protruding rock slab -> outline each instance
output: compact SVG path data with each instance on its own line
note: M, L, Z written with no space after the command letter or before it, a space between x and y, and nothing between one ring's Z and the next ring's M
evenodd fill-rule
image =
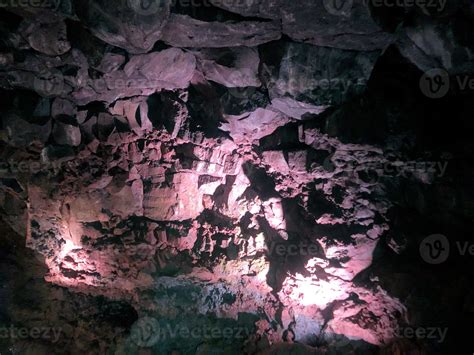
M163 31L162 41L170 45L177 47L191 47L214 48L245 46L257 46L264 43L279 39L281 36L280 25L276 22L264 22L246 21L234 23L230 22L205 22L197 20L185 15L176 15L172 14L166 26Z
M74 0L74 5L77 15L85 25L89 27L95 36L112 45L120 47L125 49L131 53L145 53L151 50L156 41L160 39L162 30L165 25L169 15L170 0L158 1L151 1L150 6L145 8L141 1L131 0Z

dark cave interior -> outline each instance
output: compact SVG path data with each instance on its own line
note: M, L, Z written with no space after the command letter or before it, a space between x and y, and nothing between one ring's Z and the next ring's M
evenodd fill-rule
M474 6L473 1L342 0L7 0L0 3L0 355L21 354L174 354L472 354L474 322L473 153L474 110Z

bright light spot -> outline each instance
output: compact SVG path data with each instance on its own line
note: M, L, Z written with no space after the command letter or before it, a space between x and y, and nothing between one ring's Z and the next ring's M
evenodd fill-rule
M309 278L305 278L301 275L297 274L296 287L292 297L304 306L315 305L322 308L326 308L326 305L337 299L342 299L347 297L346 288L344 283L337 279L327 281L321 280L313 280Z
M66 239L61 251L59 255L59 259L63 259L72 251L76 249L81 249L81 248L77 246L71 241Z

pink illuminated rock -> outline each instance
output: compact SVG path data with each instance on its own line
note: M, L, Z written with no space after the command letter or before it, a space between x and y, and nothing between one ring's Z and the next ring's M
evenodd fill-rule
M228 132L236 142L249 142L249 143L262 138L271 134L274 130L290 121L289 118L279 112L272 111L267 109L257 109L256 111L238 116L231 116L229 115L225 116L226 122L221 125L221 129Z
M411 239L389 229L391 207L386 178L380 170L369 176L367 166L387 164L388 158L383 147L339 137L338 130L363 131L361 114L353 116L354 126L342 127L336 123L341 103L352 118L352 105L369 105L363 96L369 80L376 80L372 72L387 59L380 54L395 36L381 30L378 17L359 0L353 1L353 12L339 16L329 13L322 1L251 0L239 3L210 0L211 7L182 6L166 1L150 1L145 8L139 0L63 1L55 12L39 24L29 17L5 39L5 52L0 71L0 89L19 91L5 98L2 119L0 162L8 162L0 180L1 218L24 235L30 252L41 257L50 287L97 300L107 299L127 304L134 316L104 307L103 313L110 311L110 328L104 333L101 316L79 326L65 325L74 353L202 352L254 353L299 352L304 353L364 353L391 342L399 325L407 321L406 299L395 297L400 287L379 281L378 272L387 273L373 257L383 242L400 254ZM143 350L136 342L140 321L123 329L115 324L152 318L159 322L202 326L211 320L220 327L246 324L249 333L227 346L189 338L186 342L160 341ZM430 47L431 39L451 35L429 34L433 26L424 23L402 28L405 39L397 44L403 55L423 69L432 65L407 43L415 43L446 64L458 63L445 47ZM415 145L409 138L389 136L386 144ZM11 171L12 162L26 162L26 170ZM102 329L94 338L90 329L84 341L82 334L85 327ZM407 183L401 177L390 177L390 183L398 187ZM391 117L396 113L383 111L376 102L377 114ZM454 42L464 59L470 54ZM61 301L73 310L68 298ZM390 131L399 128L390 122Z

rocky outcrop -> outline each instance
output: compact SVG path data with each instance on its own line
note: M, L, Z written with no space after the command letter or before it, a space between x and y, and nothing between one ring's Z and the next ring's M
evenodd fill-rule
M385 48L393 41L392 35L383 31L372 17L367 2L357 0L343 3L328 1L312 1L308 0L295 2L290 2L283 0L256 0L234 3L218 0L212 0L213 5L247 16L281 20L283 33L295 40L321 46L352 50L373 50Z
M91 0L84 2L80 0L74 0L73 5L75 12L80 20L85 25L99 38L105 42L125 49L131 53L147 53L161 37L163 29L168 21L170 1L152 1L149 6L141 1L129 0L123 0L117 1L109 0L105 1Z
M277 23L256 22L248 21L236 23L205 22L197 20L185 15L171 15L163 34L162 40L169 45L180 47L205 47L216 48L227 47L250 46L257 46L264 43L279 39L281 35L279 24Z
M43 24L39 23L28 23L24 22L19 30L26 39L31 47L35 50L50 56L62 55L72 48L67 40L67 29L64 22L50 23Z
M18 265L0 261L0 278L7 287L0 290L0 304L8 301L9 311L0 310L0 322L40 325L48 323L64 330L58 342L10 339L0 346L28 349L40 343L46 353L61 353L67 345L72 353L211 353L218 350L231 354L291 352L318 353L350 353L403 352L434 347L430 340L415 342L400 338L399 328L429 321L432 311L418 311L434 278L424 279L416 254L427 226L465 225L473 214L466 186L471 169L461 165L448 172L446 164L469 155L468 132L455 131L462 138L445 141L428 129L445 119L448 112L425 94L420 82L424 71L443 67L451 77L472 72L472 52L469 39L459 34L466 22L454 16L454 9L438 22L416 12L390 16L364 1L349 1L336 8L331 1L256 0L234 3L215 0L185 6L168 1L151 1L148 7L139 1L64 1L44 9L27 6L0 12L0 27L9 30L1 39L0 70L0 214L12 239L17 237L28 249L7 246ZM451 92L441 99L458 108L461 124L469 122L472 102ZM21 266L27 273L38 268L34 255L45 269L31 273L36 284L18 290L14 280ZM30 308L6 292L38 292L40 300ZM438 297L456 304L461 297L447 291Z
M369 78L380 52L358 52L301 44L291 44L287 45L277 73L267 84L271 98L275 99L283 97L289 97L295 100L309 104L322 106L339 104L357 96L364 92ZM347 66L350 62L351 71L347 71Z
M439 21L432 21L424 19L420 19L414 23L405 27L404 33L399 40L398 46L402 54L406 57L424 72L435 69L443 69L452 75L456 75L470 73L474 70L474 55L473 51L474 45L471 38L464 37L461 33L465 33L472 30L472 23L467 20L450 18Z

